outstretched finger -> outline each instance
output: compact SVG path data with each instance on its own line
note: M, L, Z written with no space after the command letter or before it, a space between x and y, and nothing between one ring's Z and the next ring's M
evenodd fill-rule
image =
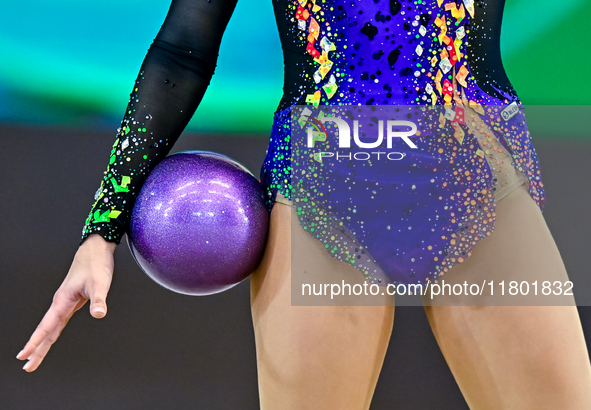
M40 344L48 337L53 337L61 332L67 321L75 311L79 304L86 301L81 300L75 301L67 299L55 298L51 306L21 352L17 355L17 359L24 360L31 357Z
M44 339L37 345L33 351L27 358L27 362L23 367L24 371L30 372L35 371L43 361L49 350L55 342L65 327L69 320L77 310L78 310L86 303L87 299L80 299L75 307L64 320L60 320L58 324L52 331L47 333Z
M56 329L44 339L40 343L29 357L27 363L23 367L24 371L31 372L37 369L47 354L49 350L58 337L60 332Z

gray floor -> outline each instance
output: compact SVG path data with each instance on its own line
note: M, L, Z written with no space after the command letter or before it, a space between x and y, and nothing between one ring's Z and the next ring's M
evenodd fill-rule
M114 137L114 133L0 126L0 179L2 232L0 251L0 409L258 409L253 330L251 325L248 282L213 297L193 298L174 294L159 287L139 270L124 244L116 252L117 265L109 300L109 315L102 321L93 320L85 311L74 316L40 369L31 375L21 371L22 363L14 358L50 304L53 293L62 281L78 244L80 232L103 172ZM421 307L399 307L392 339L371 409L467 409L431 333ZM591 220L587 212L591 199L590 166L591 142L579 140L538 139L535 143L541 162L548 200L544 214L571 275L589 284L588 254L591 247ZM173 150L202 149L220 152L238 160L254 171L258 171L265 154L266 136L234 137L185 135ZM591 309L583 306L580 311L587 337L591 338Z

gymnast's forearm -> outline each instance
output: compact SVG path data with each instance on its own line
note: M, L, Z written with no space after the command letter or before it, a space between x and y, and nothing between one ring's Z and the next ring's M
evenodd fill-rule
M95 201L83 230L83 242L90 234L98 234L108 241L118 244L128 227L135 199L149 173L168 153L190 120L205 93L215 69L222 36L235 7L236 0L173 0L163 25L147 53L131 93L129 102L109 158L109 162L100 186L95 195Z
M111 152L109 163L100 187L95 196L96 202L93 206L84 228L83 239L94 233L101 235L107 241L118 243L126 230L128 225L134 200L147 176L160 160L167 155L193 115L207 88L215 66L215 58L207 61L190 56L190 51L169 43L163 42L157 38L147 53L132 91L128 105Z
M158 162L166 156L191 118L201 99L209 81L208 76L185 68L181 68L171 52L157 46L155 41L146 56L134 86L126 112L121 123L101 185L95 196L96 201L86 222L82 238L94 233L101 235L105 240L118 243L126 230L129 220L133 203L146 177Z

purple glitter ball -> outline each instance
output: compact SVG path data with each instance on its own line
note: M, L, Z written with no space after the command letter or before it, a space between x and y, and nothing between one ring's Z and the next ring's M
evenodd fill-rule
M223 155L205 151L186 151L169 156L160 162L149 175L138 196L132 214L128 238L129 247L137 263L146 274L160 285L175 292L190 295L207 295L221 292L234 286L250 275L257 267L263 255L267 238L269 216L261 184L243 165Z

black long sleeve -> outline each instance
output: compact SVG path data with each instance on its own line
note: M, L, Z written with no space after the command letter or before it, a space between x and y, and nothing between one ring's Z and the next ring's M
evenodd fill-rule
M92 234L98 234L108 241L118 243L127 230L135 200L148 174L168 153L192 117L208 86L215 69L222 36L238 0L173 0L163 25L147 52L131 94L129 102L110 155L109 163L100 186L95 195L95 202L84 226L82 240Z

